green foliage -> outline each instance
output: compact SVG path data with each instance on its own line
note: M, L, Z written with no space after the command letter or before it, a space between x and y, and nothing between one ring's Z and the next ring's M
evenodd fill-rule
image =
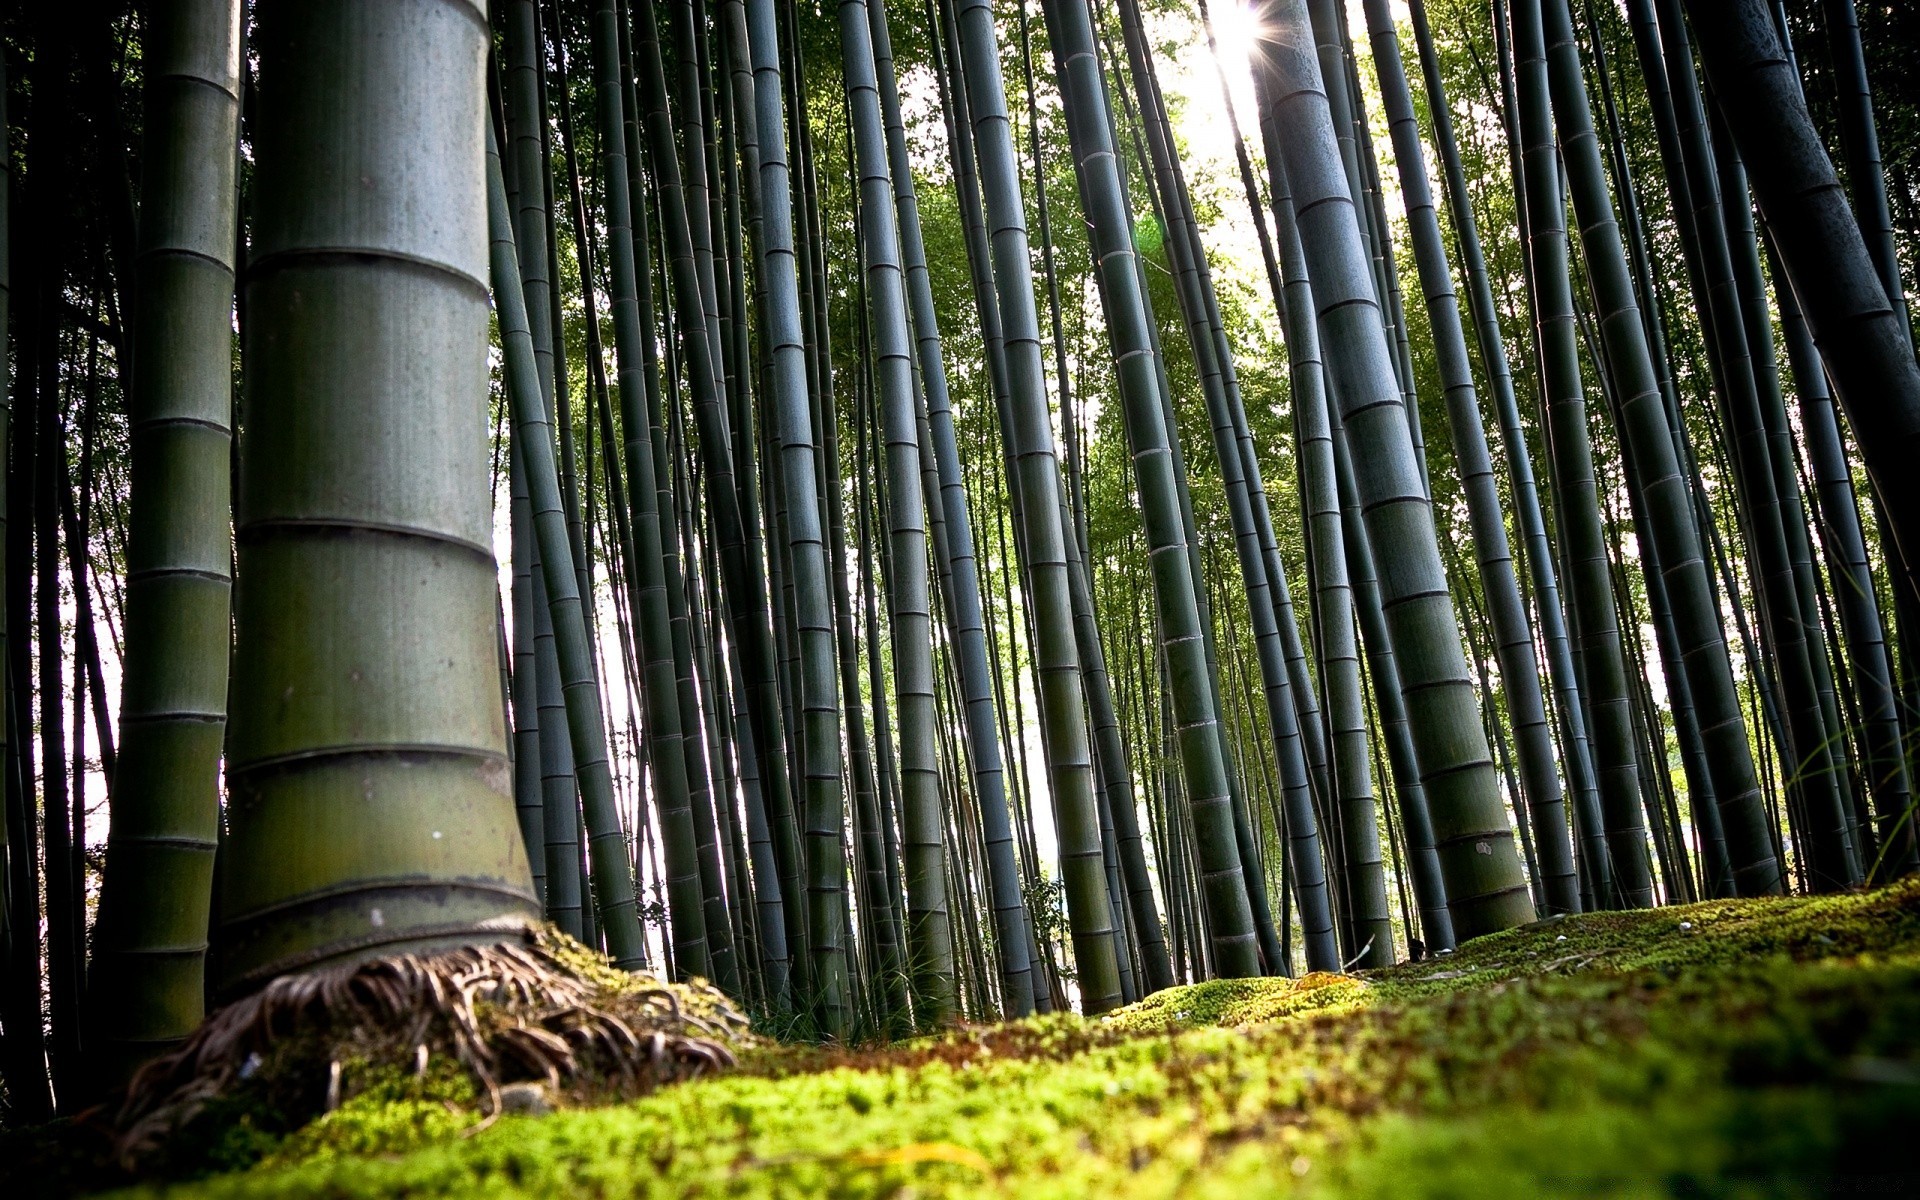
M1920 1106L1920 882L1876 893L1784 901L1739 901L1552 920L1468 943L1455 955L1353 977L1219 982L1169 990L1100 1021L1054 1016L867 1050L769 1047L750 1056L739 1074L675 1087L622 1106L507 1118L469 1137L453 1136L465 1118L432 1113L422 1097L366 1093L287 1142L261 1168L191 1186L205 1196L514 1195L924 1195L1303 1196L1672 1195L1791 1195L1819 1192L1835 1174L1906 1171L1901 1138Z

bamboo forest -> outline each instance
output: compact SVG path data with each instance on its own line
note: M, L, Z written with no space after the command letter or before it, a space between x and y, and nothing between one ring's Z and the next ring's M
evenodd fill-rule
M1920 1195L1920 376L1909 290L1920 267L1920 4L1861 0L77 0L0 5L0 777L0 1191L14 1197L1367 1197Z

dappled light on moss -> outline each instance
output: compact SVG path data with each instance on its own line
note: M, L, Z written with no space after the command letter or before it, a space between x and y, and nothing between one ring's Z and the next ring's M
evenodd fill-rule
M1364 1003L1370 986L1360 978L1329 972L1313 972L1296 979L1272 978L1218 980L1168 989L1106 1016L1105 1020L1113 1026L1133 1032L1165 1032L1211 1025L1241 1026L1260 1023L1306 1012L1337 1011Z
M192 1185L206 1196L528 1195L935 1196L1410 1196L1743 1194L1748 1177L1819 1182L1839 1169L1881 1174L1908 1169L1888 1158L1920 1110L1920 883L1866 895L1710 904L1552 921L1471 942L1454 955L1365 974L1216 982L1169 990L1099 1021L1057 1015L865 1048L759 1046L745 1051L740 1070L615 1105L564 1107L548 1116L507 1115L477 1133L473 1107L377 1086L281 1142L261 1167Z

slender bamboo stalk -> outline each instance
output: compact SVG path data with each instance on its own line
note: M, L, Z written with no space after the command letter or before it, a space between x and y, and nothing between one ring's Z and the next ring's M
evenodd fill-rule
M0 614L0 636L4 636L5 829L8 852L6 905L8 965L5 994L5 1078L10 1099L17 1095L22 1118L43 1120L52 1114L54 1097L48 1079L42 1009L39 830L33 813L26 625L29 607L28 566L31 560L30 489L34 454L21 454L9 460L4 501L5 535L4 612ZM33 404L15 404L15 392L28 397L36 382L36 358L44 340L45 296L58 293L58 281L45 280L47 251L41 243L28 243L23 274L31 302L18 313L18 376L9 376L0 403L0 433L8 444L32 445ZM34 135L29 141L29 172L35 185L26 192L28 224L54 210L43 183L51 150L46 130L64 123L68 114L65 104L46 105L44 98L59 95L60 22L53 21L54 39L37 47L30 77L35 83ZM0 248L7 281L5 299L11 310L12 268L9 249ZM0 166L0 182L9 194L13 186L11 155ZM0 376L14 366L14 356L5 356ZM5 246L12 245L11 211L5 211L9 224ZM6 90L0 87L0 108L5 105ZM0 85L6 82L4 65L0 65ZM38 86L44 77L54 86Z
M1011 419L1002 432L1017 466L1030 598L1035 610L1036 653L1048 759L1083 1007L1089 1013L1103 1012L1120 1002L1118 962L1101 856L1086 717L1080 701L1080 665L1073 645L1065 532L1061 525L1060 480L1043 381L1026 228L991 7L987 0L957 0L956 19L986 212L992 230L993 276L1004 329Z
M513 732L513 759L516 808L529 860L536 895L545 911L547 900L547 870L535 624L532 580L534 548L530 506L523 469L510 467L510 540L512 561L510 653L513 666L509 709Z
M748 28L755 82L762 211L762 283L773 365L772 386L788 529L787 562L793 574L801 668L806 805L808 925L816 989L815 1010L825 1034L839 1035L847 1021L845 949L841 939L845 898L840 826L841 789L836 668L825 549L818 505L813 425L806 381L788 180L789 174L777 37L770 0L751 0L748 6Z
M98 1071L112 1079L188 1034L201 1018L219 809L218 770L225 730L231 582L232 313L236 230L240 7L236 0L180 0L155 7L143 45L146 98L143 191L129 371L133 473L127 569L129 618L122 676L121 759L112 790L111 822L91 988L99 1037Z
M898 92L884 0L870 0L869 13L902 254L926 412L940 487L941 515L946 525L947 566L952 582L948 599L956 619L951 634L959 667L975 796L982 820L1003 1006L1009 1017L1027 1016L1034 1010L1034 985L1027 950L1029 938L1014 853L1001 744L994 718L975 538L954 428L938 320L927 267L912 166Z
M634 201L629 186L618 16L612 0L599 0L591 27L596 109L607 214L607 257L610 267L617 382L625 437L624 453L635 551L628 600L641 651L649 770L662 838L675 968L685 975L712 974L708 921L699 872L699 854L687 761L689 750L679 692L665 560L668 553L666 518L659 506L662 483L650 412L657 391L642 349L652 333L641 324L639 245L633 230Z
M1112 356L1124 406L1123 413L1153 571L1160 643L1172 666L1175 687L1171 699L1181 739L1182 761L1207 878L1206 898L1213 921L1214 949L1224 976L1259 974L1260 964L1235 830L1218 715L1214 709L1193 575L1163 414L1166 407L1147 330L1151 315L1134 259L1130 218L1123 207L1106 87L1095 56L1090 12L1086 3L1048 3L1083 204L1089 223L1090 248L1100 277Z
M1518 103L1531 280L1557 498L1556 513L1567 570L1582 679L1615 894L1597 898L1603 907L1645 907L1653 903L1652 878L1646 850L1623 649L1609 574L1579 356L1565 212L1550 104L1549 62L1540 0L1516 0L1511 9L1514 70Z
M1455 458L1468 504L1482 591L1486 598L1503 690L1514 733L1537 860L1536 873L1551 912L1577 911L1578 897L1561 786L1541 692L1532 631L1516 577L1450 269L1435 207L1396 30L1385 0L1366 0L1365 8L1382 99L1388 117L1409 228L1445 395ZM1444 109L1445 96L1429 94L1430 112Z
M913 357L869 19L865 0L841 0L838 9L843 77L849 102L861 200L860 211L867 297L874 337L874 363L887 473L887 512L893 569L889 581L891 647L901 754L902 829L907 897L908 966L914 989L916 1023L925 1028L946 1023L955 1009L953 942L946 901L947 864L941 828L930 594L918 430L912 384Z
M1371 768L1368 757L1357 636L1334 448L1313 292L1284 165L1271 159L1276 234L1288 302L1288 355L1291 372L1295 445L1301 473L1315 600L1316 658L1327 703L1332 755L1332 789L1325 802L1333 813L1340 887L1345 957L1380 965L1391 961L1392 941L1379 848ZM1255 77L1264 123L1275 124L1274 78L1264 69Z
M1701 61L1717 95L1742 98L1724 113L1730 137L1746 162L1754 194L1833 382L1834 391L1852 423L1890 534L1890 567L1904 573L1910 584L1920 579L1920 475L1910 468L1920 449L1920 364L1915 361L1909 334L1892 305L1858 221L1848 207L1830 159L1812 123L1796 74L1780 43L1768 6L1759 0L1689 0Z
M1703 890L1714 896L1731 895L1733 888L1716 790L1687 673L1656 539L1651 533L1641 472L1636 467L1626 472L1642 562L1642 575L1654 624L1694 822L1698 831ZM1594 72L1599 81L1607 128L1608 154L1624 220L1629 261L1653 369L1674 446L1677 468L1685 466L1685 445L1679 425L1679 407L1646 228L1628 150L1628 130L1621 119L1598 16L1590 0L1585 0ZM1650 107L1670 111L1663 68L1655 57L1657 69L1646 76ZM1654 123L1663 154L1667 153L1670 120L1657 115ZM1661 772L1666 800L1678 829L1677 801L1667 775ZM1693 518L1694 479L1685 477L1688 504L1684 515ZM1617 407L1617 388L1608 397ZM1624 423L1616 410L1616 428Z
M634 967L644 958L637 915L632 868L613 790L605 738L605 721L586 628L587 621L566 536L565 517L546 416L539 394L537 372L512 233L512 222L496 155L490 147L489 213L492 237L494 291L506 365L507 390L517 438L522 441L534 524L566 702L567 722L586 822L595 911L617 966Z
M747 812L748 837L766 993L775 1007L790 1004L787 917L783 894L784 882L773 851L767 796L760 777L751 714L740 711L746 702L746 688L735 684L735 740L739 773ZM747 247L758 265L764 252L765 228L761 147L763 137L753 55L749 45L748 14L742 0L722 0L720 11L733 90L747 228ZM763 411L771 390L771 361L765 307L766 281L756 275L755 314L762 335L753 341L759 384L736 424L735 460L746 491L758 494L766 476L760 472L752 413ZM752 522L745 532L755 561L767 550L764 532L775 525L774 504L766 504L763 519ZM741 656L736 645L729 657L733 672L740 671ZM783 557L777 550L768 557L770 571L781 566ZM717 570L708 570L717 590ZM746 335L747 322L741 321L741 337ZM721 612L717 599L712 612Z
M1303 0L1276 0L1261 7L1264 58L1273 73L1285 168L1300 215L1300 232L1344 426L1356 459L1369 465L1356 481L1376 556L1391 568L1382 577L1382 599L1395 649L1456 933L1464 939L1532 920L1533 908L1493 768L1450 601L1428 500L1393 374L1391 356L1367 282L1359 228L1343 172Z

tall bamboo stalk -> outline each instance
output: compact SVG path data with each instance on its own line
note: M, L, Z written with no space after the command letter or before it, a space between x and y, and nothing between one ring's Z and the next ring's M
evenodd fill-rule
M789 190L789 171L777 37L771 0L749 0L748 13L760 163L764 306L773 365L771 402L776 415L781 477L788 529L787 564L792 571L801 661L802 744L806 776L806 847L809 932L817 994L815 1010L826 1033L840 1034L847 1020L845 949L841 937L844 901L840 822L841 792L836 661L823 530L821 526L810 394L807 388Z
M1647 508L1656 558L1685 669L1689 698L1698 714L1703 748L1713 781L1713 796L1734 860L1736 885L1743 894L1768 894L1777 889L1777 871L1765 832L1757 778L1739 709L1730 660L1692 514L1690 487L1683 476L1608 190L1567 0L1544 0L1550 88L1590 286L1595 299L1607 366L1618 400L1621 428Z
M123 664L120 763L113 783L109 843L92 980L102 1072L114 1077L191 1032L201 1016L219 805L218 770L225 730L231 582L232 315L236 232L241 5L235 0L180 0L156 6L143 45L147 98L130 372L132 487L127 568L128 620Z
M1516 577L1448 259L1434 204L1396 30L1385 0L1366 0L1365 10L1414 251L1445 395L1456 463L1468 504L1475 551L1521 769L1522 795L1532 828L1538 876L1550 912L1577 912L1578 895L1559 774L1541 692L1532 631ZM1429 94L1431 112L1444 108L1445 97Z
M1592 729L1591 738L1614 889L1613 896L1595 897L1601 907L1643 907L1653 904L1651 869L1646 850L1623 647L1609 573L1579 354L1566 222L1549 91L1549 69L1540 0L1516 0L1511 9L1513 61L1526 205L1526 232L1535 320L1556 496L1556 515L1567 572L1584 699Z
M1009 1017L1025 1016L1033 1012L1035 987L1027 949L1030 940L1017 872L1001 745L995 718L983 618L975 537L954 427L938 321L926 261L911 158L902 117L884 0L870 0L869 12L900 239L923 397L938 477L951 589L947 595L954 618L951 636L959 666L975 798L981 814L999 964L1002 1006Z
M636 967L645 959L635 900L632 866L614 794L605 736L606 727L587 628L587 614L567 538L566 518L547 418L541 398L508 204L496 153L489 149L489 203L496 315L504 350L506 386L516 439L521 439L531 507L566 702L566 717L587 831L595 914L617 967Z
M649 767L664 853L675 967L692 976L711 974L708 922L699 875L697 838L686 761L689 750L678 686L664 558L670 552L665 514L659 508L661 483L650 413L655 388L642 349L652 332L642 326L637 240L633 230L634 200L630 193L617 10L610 0L599 0L592 25L592 46L604 191L617 385L621 405L635 560L628 564L633 580L628 599L641 650Z
M874 338L873 359L888 482L887 511L892 567L889 583L891 648L901 755L901 824L907 898L908 968L914 987L916 1022L926 1028L944 1023L954 1011L954 950L946 897L948 868L942 836L932 645L932 617L916 403L912 383L913 356L890 175L867 8L864 0L842 0L838 9L843 77L849 103L861 201L860 209L867 298Z
M1151 314L1134 260L1131 223L1123 205L1106 86L1094 53L1091 12L1083 1L1048 3L1084 210L1088 215L1090 247L1102 284L1101 293L1153 573L1159 638L1175 683L1171 699L1180 733L1183 766L1204 869L1214 951L1223 976L1259 974L1260 961L1235 830L1218 715L1214 708L1191 564L1163 413L1166 409L1148 330Z
M1378 963L1391 962L1392 942L1367 741L1352 588L1344 532L1345 515L1340 497L1316 310L1291 192L1282 161L1271 159L1275 224L1288 309L1288 355L1291 374L1295 449L1299 461L1314 602L1315 645L1329 725L1332 787L1322 801L1331 815L1329 849L1334 857L1346 958ZM1271 71L1264 69L1255 77L1263 124L1278 128Z
M241 464L227 864L221 882L219 993L239 992L277 974L391 949L495 941L534 919L534 900L507 776L485 479L487 289L485 136L482 98L485 22L477 4L332 0L260 10L256 25L260 82Z
M1465 939L1532 920L1533 908L1491 760L1442 567L1430 508L1368 274L1352 197L1348 191L1303 0L1274 0L1261 6L1265 55L1273 71L1286 171L1299 215L1299 228L1341 417L1356 460L1368 466L1356 479L1375 553L1386 568L1381 578L1383 603L1393 640L1456 933Z
M1833 381L1833 389L1852 424L1891 535L1890 566L1904 573L1910 584L1920 579L1920 475L1910 468L1920 449L1920 371L1907 330L1891 303L1857 219L1848 206L1831 161L1813 125L1795 72L1781 45L1768 6L1760 0L1688 0L1699 55L1716 95L1742 98L1724 112L1728 132L1746 162L1755 199L1777 243L1782 262Z
M1047 751L1083 1008L1090 1014L1105 1011L1121 1001L1117 954L1103 868L1085 713L1081 705L1080 666L1073 642L1065 532L1061 524L1060 481L1043 378L1027 236L991 4L984 0L957 0L955 14L986 213L992 232L993 279L1004 330L1010 418L1002 430L1019 475L1029 597L1035 610L1035 646Z

